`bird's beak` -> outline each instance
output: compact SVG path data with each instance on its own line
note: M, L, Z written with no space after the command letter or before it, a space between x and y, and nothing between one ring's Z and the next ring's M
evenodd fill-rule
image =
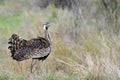
M48 25L49 26L51 26L50 22Z

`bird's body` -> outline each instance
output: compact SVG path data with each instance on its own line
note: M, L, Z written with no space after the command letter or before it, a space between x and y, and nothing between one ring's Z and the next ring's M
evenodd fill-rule
M11 52L11 56L14 60L19 61L21 61L32 58L33 59L43 60L47 58L51 51L50 41L49 37L50 38L47 30L48 28L50 26L46 26L47 28L45 28L45 38L41 37L34 38L30 40L27 40L19 38L20 37L16 34L13 34L10 38L8 44L9 44L11 45L7 48L9 48Z

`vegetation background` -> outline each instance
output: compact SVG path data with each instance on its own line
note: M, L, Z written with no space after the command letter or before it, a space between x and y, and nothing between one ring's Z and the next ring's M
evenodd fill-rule
M120 0L0 0L0 80L120 80ZM34 65L34 73L30 73L30 66L31 60L26 60L22 62L16 62L10 57L11 55L8 49L8 40L11 35L15 33L28 40L34 37L43 36L44 34L42 27L43 22L44 23L48 21L51 22L51 26L48 32L51 34L52 44L52 51L50 55L44 62L38 61Z

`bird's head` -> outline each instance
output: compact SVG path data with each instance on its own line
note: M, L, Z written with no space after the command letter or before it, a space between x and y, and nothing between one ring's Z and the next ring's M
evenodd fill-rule
M44 25L43 23L43 28L44 30L48 30L48 29L50 25L49 21L48 23L47 21Z

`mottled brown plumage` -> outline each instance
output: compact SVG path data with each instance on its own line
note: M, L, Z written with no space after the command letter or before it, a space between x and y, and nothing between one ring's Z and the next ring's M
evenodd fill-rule
M16 34L12 34L12 35L9 40L8 44L9 44L11 45L7 48L10 49L11 53L11 57L15 60L17 61L21 61L32 58L33 59L43 60L47 58L51 51L50 42L48 38L49 38L49 34L48 34L47 30L49 26L50 25L46 25L49 23L47 23L44 25L45 29L44 27L45 31L45 38L40 37L31 39L32 40L27 40L19 38L20 37Z

